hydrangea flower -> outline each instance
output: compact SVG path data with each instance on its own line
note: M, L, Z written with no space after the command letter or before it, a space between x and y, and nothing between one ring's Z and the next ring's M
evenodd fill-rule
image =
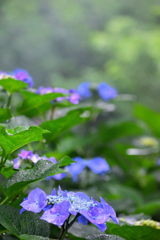
M9 73L7 73L0 71L0 80L3 79L10 78L8 77L13 78L14 78L18 80L22 81L28 84L28 87L33 87L33 80L27 71L22 69L15 69L13 72Z
M47 204L46 199L46 195L44 191L38 188L37 188L30 192L30 194L28 196L27 200L25 200L19 205L22 206L25 210L29 211L33 211L31 212L37 213L41 212L41 211Z
M110 86L106 83L100 83L97 90L98 90L98 92L101 98L105 101L109 101L111 99L115 98L117 95L117 90L114 88Z
M59 102L60 102L66 99L67 100L73 104L78 104L81 99L80 94L79 96L78 92L73 89L68 90L61 88L53 88L49 87L43 88L41 85L38 90L34 93L42 95L50 93L57 93L70 94L69 96L61 97L56 98L56 101ZM52 101L53 103L55 102L53 101Z
M45 155L41 157L37 154L33 154L33 152L31 151L21 150L21 153L17 155L19 156L19 157L13 160L14 164L14 168L17 169L20 167L24 160L29 160L33 162L35 164L40 160L46 160L50 161L54 164L58 162L57 161L54 157L47 158ZM55 178L53 179L59 180L63 179L66 175L66 173L61 173L54 175L50 177L45 178L48 180L52 178Z
M100 175L104 174L110 170L109 164L106 162L106 160L100 157L95 157L95 158L89 161L88 161L87 165L93 172L97 174L102 174Z
M19 156L19 157L15 159L14 160L14 168L20 168L16 166L20 165L18 166L20 166L24 159L25 160L29 160L33 162L35 164L40 160L47 160L53 162L51 163L55 163L58 161L53 157L47 158L45 155L41 157L37 154L35 154L31 151L21 150L21 153L17 155Z
M40 218L50 223L60 226L66 227L71 226L73 222L77 219L79 223L85 224L89 221L98 227L103 233L106 229L106 222L110 216L118 225L118 220L115 212L113 208L108 204L107 204L103 198L101 198L101 202L95 201L92 197L91 199L85 194L82 192L73 193L75 192L62 191L60 186L57 195L55 188L50 195L46 195L41 189L37 188L31 191L27 198L20 204L24 208L20 211L23 212L25 208L25 210L30 211L37 213L44 209L44 213ZM69 219L70 215L76 216L73 221L69 223ZM63 224L66 222L66 225Z
M77 157L73 159L76 163L73 163L69 165L71 166L66 166L65 170L69 172L72 176L73 181L77 181L77 177L83 170L86 166L86 162L80 157Z
M72 176L72 180L76 182L78 179L77 180L78 175L82 172L85 167L91 168L90 169L90 170L97 174L101 174L102 175L109 171L110 169L109 165L108 164L105 159L104 159L100 157L96 157L90 160L84 160L80 157L77 157L72 159L77 163L72 163L71 165L66 167L65 170L69 172Z
M15 69L13 73L13 77L18 80L20 80L28 84L29 87L33 87L33 80L27 71L23 69Z
M82 98L86 98L87 99L91 98L92 94L89 88L90 88L90 83L88 82L84 82L82 83L78 86L78 87L77 91Z

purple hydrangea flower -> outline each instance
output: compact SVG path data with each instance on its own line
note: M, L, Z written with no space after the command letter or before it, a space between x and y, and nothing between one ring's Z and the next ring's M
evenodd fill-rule
M101 202L100 203L96 201L92 198L91 199L85 194L81 192L76 193L72 192L62 191L60 186L57 195L55 188L50 195L46 195L42 190L38 188L32 191L28 196L21 204L22 207L21 212L25 210L36 212L39 213L43 208L44 212L41 218L42 219L50 223L60 226L62 226L66 220L69 221L69 215L73 215L78 218L78 222L87 225L88 220L92 223L96 225L101 231L105 231L106 227L106 222L110 216L118 225L118 220L114 211L112 207L106 203L104 199L101 198Z
M69 217L69 209L70 205L69 201L65 201L64 199L64 201L58 204L53 206L54 207L50 209L46 211L45 211L41 218L42 220L46 220L47 222L52 223L59 226L62 226L67 218Z
M21 150L21 153L17 155L19 156L19 157L23 159L27 159L34 154L33 153L32 151Z
M117 95L117 90L115 88L111 87L106 83L100 83L97 90L98 90L98 92L101 98L105 101L109 101L111 99L115 98Z
M116 218L116 214L114 210L110 205L106 203L104 199L101 197L100 198L102 207L107 214L109 214L109 217L117 224L119 224L119 221L117 217Z
M46 198L47 196L44 191L38 188L37 188L33 190L29 193L27 200L24 200L20 205L26 210L31 211L37 213L41 212L42 209L47 205Z
M90 89L89 90L90 86L90 83L88 82L84 82L82 83L78 86L78 87L77 91L80 96L87 99L91 98L92 95Z
M103 232L105 231L107 227L106 226L105 222L108 220L109 216L109 215L105 213L103 209L95 207L91 207L88 211L84 210L80 210L80 213L87 219L92 223L95 225Z
M103 174L109 171L110 169L109 165L106 161L106 160L100 157L95 157L95 158L87 162L89 163L87 165L94 173L99 174Z
M14 165L12 166L16 169L18 169L22 163L24 161L20 158L17 158L13 160Z
M80 99L81 99L79 94L78 93L78 92L73 89L68 90L61 88L54 88L48 87L44 88L41 86L35 93L42 95L50 93L57 93L70 94L69 96L65 97L66 96L62 97L59 97L55 99L55 101L60 102L66 99L71 102L71 103L76 105L77 104L79 103ZM51 102L54 103L54 101Z
M33 80L30 76L26 70L20 69L15 69L13 73L13 77L18 80L20 80L28 84L29 87L33 87Z

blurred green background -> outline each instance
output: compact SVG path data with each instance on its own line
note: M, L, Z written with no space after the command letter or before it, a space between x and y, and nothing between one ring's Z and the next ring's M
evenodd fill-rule
M87 80L96 84L100 82L107 82L118 90L119 94L127 93L136 95L138 101L151 107L156 110L160 110L159 101L160 79L160 1L156 0L99 0L63 0L59 1L47 0L29 0L25 1L17 0L0 0L0 69L3 71L12 71L16 68L22 68L27 70L33 78L35 82L35 87L41 85L45 86L72 87L76 87L82 82Z

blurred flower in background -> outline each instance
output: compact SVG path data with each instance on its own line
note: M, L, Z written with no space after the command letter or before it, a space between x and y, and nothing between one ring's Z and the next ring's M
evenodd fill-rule
M109 101L111 99L115 98L117 95L117 90L115 88L111 87L106 83L101 83L99 84L97 89L100 96L104 101Z

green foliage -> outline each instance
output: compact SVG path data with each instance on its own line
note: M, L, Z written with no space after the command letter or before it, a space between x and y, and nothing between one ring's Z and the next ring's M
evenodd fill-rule
M1 86L11 94L11 95L16 92L29 86L27 85L29 84L24 83L23 81L17 80L13 78L7 78L5 79L1 79L0 82L0 86Z
M107 232L114 234L123 238L127 240L138 240L136 239L143 240L150 240L152 236L152 238L154 240L159 240L160 236L160 229L155 229L149 226L131 226L127 225L119 226L114 224L108 223L108 227Z
M64 94L60 93L49 93L45 95L40 95L32 92L26 91L21 91L22 96L25 98L23 102L22 103L21 107L18 109L18 113L16 114L24 114L28 116L32 117L36 115L42 114L44 112L48 109L52 107L52 105L50 102L51 100L55 100L56 98L64 96Z
M46 132L42 129L36 126L31 126L30 128L22 127L16 127L13 131L13 129L6 131L6 129L4 126L0 125L0 145L4 151L3 156L6 158L13 152L19 148L27 144L28 143L36 141L41 141L43 137L43 135L42 134Z
M47 237L45 237L33 235L31 235L23 234L18 237L22 240L49 240L49 238Z
M3 186L4 193L9 197L18 193L27 186L32 183L45 178L48 176L51 176L62 172L64 171L58 168L64 166L65 166L73 162L69 157L63 158L63 159L59 161L55 164L47 160L41 160L31 169L25 170L21 170L18 172L14 174L8 179L4 182L2 186Z
M41 128L46 129L52 133L53 134L47 134L49 133L44 134L44 138L48 141L50 141L56 137L63 132L71 128L76 125L77 125L86 121L88 117L83 117L82 115L84 112L90 110L87 108L80 108L68 112L66 116L54 120L43 122L40 126Z
M9 108L0 108L0 123L2 123L11 118L12 117L11 112Z
M37 214L30 212L25 212L22 214L18 213L20 212L20 210L11 206L3 205L1 205L0 208L0 224L1 224L13 234L18 237L22 234L35 235L46 237L49 235L49 228L48 224L44 221L39 219L39 217Z
M156 137L160 138L160 113L156 112L149 108L145 106L138 104L136 105L135 106L134 111L134 115L139 119L146 123L146 124L152 132Z

